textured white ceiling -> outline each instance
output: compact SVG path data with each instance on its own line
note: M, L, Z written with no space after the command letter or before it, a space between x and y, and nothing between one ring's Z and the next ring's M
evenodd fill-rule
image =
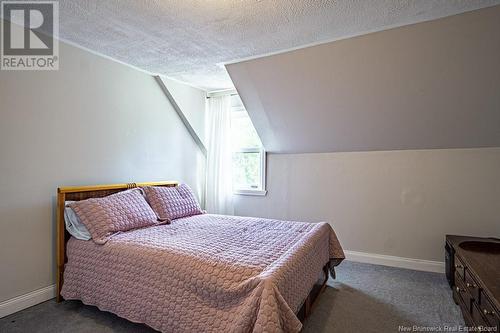
M60 38L153 73L160 74L209 90L215 90L233 86L222 64L317 43L442 17L500 3L498 0L210 0L60 0Z

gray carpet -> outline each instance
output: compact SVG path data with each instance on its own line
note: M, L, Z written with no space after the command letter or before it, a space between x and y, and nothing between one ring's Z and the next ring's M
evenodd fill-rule
M321 296L312 313L305 323L303 332L398 332L399 326L451 326L464 325L458 307L452 302L451 293L443 274L431 273L349 262L343 262L338 268L337 280L328 282L329 286ZM100 311L94 307L85 305L77 301L68 301L58 304L52 300L0 319L0 333L35 332L60 333L115 332L156 332L143 325L131 323L112 314Z

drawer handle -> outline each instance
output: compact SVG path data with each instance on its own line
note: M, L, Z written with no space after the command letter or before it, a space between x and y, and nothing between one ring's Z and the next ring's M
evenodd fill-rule
M478 286L474 285L476 284L466 283L466 286L470 288L475 288Z
M495 315L495 312L493 311L488 311L487 309L483 309L483 314L486 315L491 315L491 316Z
M457 292L463 292L466 290L459 288L461 287L456 286L455 288Z
M463 266L458 264L457 265L456 263L455 268L459 269L464 267Z

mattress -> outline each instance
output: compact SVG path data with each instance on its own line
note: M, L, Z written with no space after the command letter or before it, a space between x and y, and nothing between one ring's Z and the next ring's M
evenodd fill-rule
M254 218L204 214L175 220L171 224L143 228L114 235L103 246L87 241L71 238L67 245L67 258L61 295L66 299L75 299L135 322L143 323L161 332L299 332L302 326L296 314L316 281L325 264L337 265L345 256L331 226L326 223L307 223Z

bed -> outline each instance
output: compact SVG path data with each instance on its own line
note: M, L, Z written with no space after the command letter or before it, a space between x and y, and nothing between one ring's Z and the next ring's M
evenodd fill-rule
M153 226L115 234L103 245L70 237L64 229L64 201L101 197L138 186L177 186L176 182L156 183L124 184L83 187L66 187L58 189L58 258L57 301L75 299L135 322L143 323L159 331L168 332L299 332L302 326L301 320L310 313L313 302L325 286L329 272L334 274L334 267L343 260L344 254L333 230L327 223L308 223L255 218L205 214L176 219L170 224Z

